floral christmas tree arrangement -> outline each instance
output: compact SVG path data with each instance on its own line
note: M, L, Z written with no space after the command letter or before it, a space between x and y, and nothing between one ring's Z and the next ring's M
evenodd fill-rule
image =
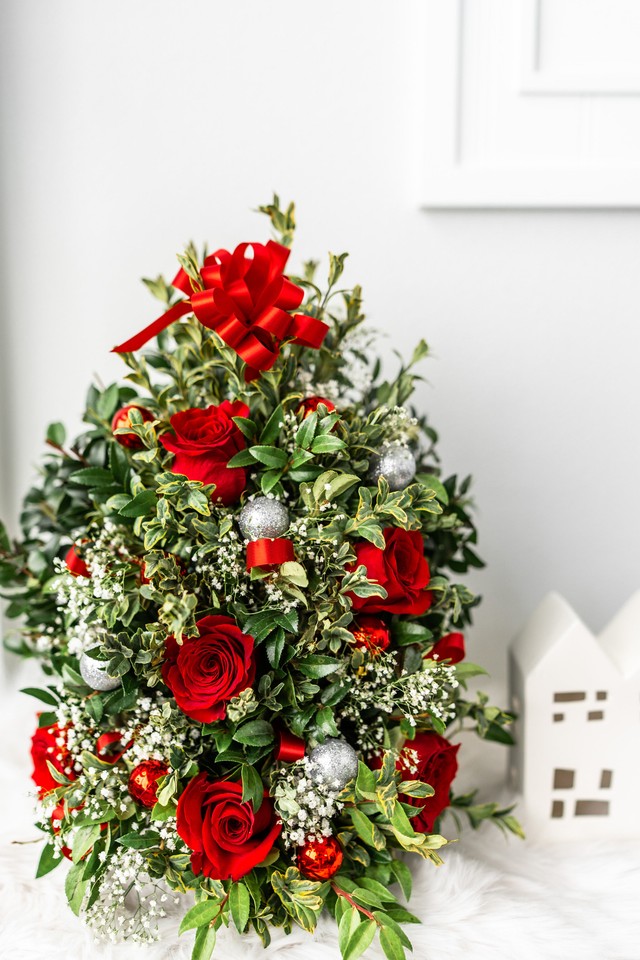
M412 367L428 353L423 342L393 380L382 380L371 334L364 332L360 289L337 289L346 255L330 256L328 285L316 280L317 263L306 263L300 277L284 276L294 231L294 211L275 202L265 208L280 241L246 244L199 258L193 248L186 250L174 281L144 281L166 308L156 323L117 348L129 369L127 383L89 389L85 419L89 429L67 446L63 425L52 423L41 478L24 502L21 540L13 544L0 529L0 581L10 599L8 616L23 618L18 653L39 659L48 682L28 692L43 702L32 748L39 826L47 838L37 870L39 877L68 859L65 886L70 907L106 939L152 940L168 899L191 890L195 903L184 915L180 931L195 930L194 959L210 957L220 924L255 930L267 945L271 926L313 930L323 910L335 917L344 960L355 960L378 934L385 954L395 960L411 945L402 925L417 920L396 897L410 897L411 875L403 851L440 864L443 812L463 811L475 827L485 818L518 833L511 811L451 793L459 750L448 737L463 728L508 744L510 715L467 693L466 681L483 670L465 661L463 632L477 601L457 577L481 563L475 551L476 532L468 511L468 480L442 479L433 428L407 404L416 382Z

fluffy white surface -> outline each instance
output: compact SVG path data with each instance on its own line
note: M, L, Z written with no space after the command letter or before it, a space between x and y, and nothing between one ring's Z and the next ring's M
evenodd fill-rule
M424 922L408 928L416 960L640 960L640 844L589 843L544 845L504 838L487 825L476 834L465 829L460 842L445 850L446 864L440 868L417 862L414 869L414 891L410 907ZM91 932L67 909L63 889L63 866L38 881L33 878L41 845L29 842L40 836L32 825L28 753L35 701L6 692L0 712L5 747L0 767L0 784L3 815L0 819L0 956L24 960L189 960L193 933L178 940L176 918L164 920L164 941L150 946L95 944ZM287 937L275 929L268 953L251 933L241 938L232 931L221 931L214 956L224 960L272 960L339 960L334 924L328 919L321 923L313 939L300 930ZM476 779L488 786L501 776L501 750L491 745L465 746L466 782ZM371 960L384 956L376 945L364 955ZM32 682L22 675L17 682ZM453 836L451 822L447 834Z

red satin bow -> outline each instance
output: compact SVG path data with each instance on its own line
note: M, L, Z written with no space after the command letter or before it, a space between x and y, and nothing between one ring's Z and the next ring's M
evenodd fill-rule
M247 570L257 567L265 567L279 565L295 559L292 541L286 538L277 538L273 539L263 538L248 543L246 551L246 566Z
M286 729L281 729L279 733L279 742L275 760L287 763L292 763L304 757L306 748L305 742L300 738L294 735Z
M233 253L220 249L206 258L200 272L202 288L198 289L181 268L171 284L189 297L175 304L159 318L139 333L114 349L118 353L135 351L185 314L192 312L203 325L215 331L246 363L245 380L250 381L275 363L283 340L292 339L294 343L318 349L328 329L327 325L316 318L301 314L291 314L302 302L304 291L283 275L290 250L270 240L266 245L255 243L241 243ZM253 258L245 256L249 246L253 252Z

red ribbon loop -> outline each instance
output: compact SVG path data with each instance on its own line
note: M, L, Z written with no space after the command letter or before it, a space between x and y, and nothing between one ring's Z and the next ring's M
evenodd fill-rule
M305 754L306 748L305 742L300 738L294 735L284 727L279 733L279 741L276 756L276 760L280 762L292 763L303 758Z
M292 541L286 538L279 538L273 539L264 538L248 543L246 551L246 567L248 571L255 567L265 567L276 566L295 559Z
M302 302L304 291L283 274L290 251L273 240L264 245L257 243L239 245L233 253L220 249L206 258L200 272L202 290L181 268L171 284L188 298L178 302L138 334L113 349L115 353L133 352L187 313L192 312L203 325L215 331L227 345L236 351L246 364L245 380L253 380L263 371L271 368L277 359L282 341L290 339L296 344L319 349L329 327L317 318L301 314L290 315ZM246 256L250 247L253 256Z
M96 742L96 754L101 761L108 763L116 763L132 745L133 739L125 746L122 740L122 734L115 731L109 731L100 735ZM123 746L121 750L110 750L116 742Z

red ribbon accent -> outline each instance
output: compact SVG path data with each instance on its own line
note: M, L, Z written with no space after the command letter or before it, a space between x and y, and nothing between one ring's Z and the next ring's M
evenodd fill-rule
M279 742L275 760L287 763L292 763L303 758L305 754L306 748L305 742L300 738L294 735L286 729L282 729L279 734Z
M292 542L286 538L278 538L272 539L262 538L248 543L246 551L246 567L248 571L255 567L266 567L280 565L286 562L294 560L295 556Z
M133 741L130 741L127 745L123 745L123 749L103 756L111 745L117 742L122 744L122 734L113 730L102 734L96 741L96 754L103 762L112 763L116 763L132 745Z
M261 371L270 369L276 361L283 340L291 339L293 343L319 349L329 327L317 318L301 314L290 315L302 302L304 291L283 274L290 250L271 240L266 245L255 243L241 243L233 253L220 249L206 258L200 272L202 287L194 283L181 268L171 284L186 294L188 298L175 304L160 317L138 334L113 349L115 353L133 352L185 314L192 312L203 325L215 331L246 363L245 379L249 381L256 378ZM250 247L254 253L252 258L245 256Z

